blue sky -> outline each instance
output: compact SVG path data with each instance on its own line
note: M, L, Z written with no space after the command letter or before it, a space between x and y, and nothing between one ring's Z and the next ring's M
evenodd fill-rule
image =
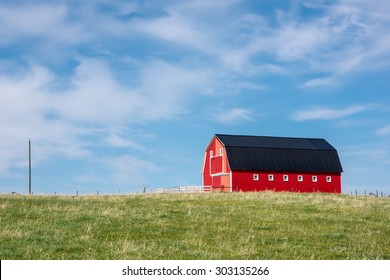
M140 191L147 185L149 189L182 185L200 185L204 150L214 133L324 138L337 148L343 164L343 192L357 191L390 191L390 4L388 0L278 1L273 0L253 1L228 0L224 1L111 1L107 0L65 1L13 1L0 2L0 193L28 193L28 139L32 138L33 174L33 193L126 193Z

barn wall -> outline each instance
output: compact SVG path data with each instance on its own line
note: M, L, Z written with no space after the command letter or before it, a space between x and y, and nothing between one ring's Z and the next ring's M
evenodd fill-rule
M218 191L230 191L231 182L230 181L230 170L226 154L226 151L224 147L217 138L214 137L208 146L205 152L204 158L204 162L202 172L203 186L213 186L213 190ZM210 157L210 154L211 150L214 156ZM222 154L220 154L220 149L222 149Z
M214 176L213 175L212 182L212 191L215 192L231 192L230 181L230 174L226 174L228 175Z
M324 174L306 173L290 173L272 172L242 171L233 171L232 178L232 191L241 191L245 192L270 190L275 191L304 192L316 192L341 193L341 177L339 173ZM269 181L268 177L271 173L274 177L274 181ZM313 175L317 176L317 182L312 182L312 177ZM258 174L258 179L257 181L253 179L253 174ZM288 174L288 181L284 181L283 176ZM302 182L298 181L298 177L300 174L303 178ZM327 182L327 176L331 176L331 182Z

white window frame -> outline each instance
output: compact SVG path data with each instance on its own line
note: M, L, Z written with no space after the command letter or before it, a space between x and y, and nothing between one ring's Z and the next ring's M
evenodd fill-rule
M223 153L223 148L220 148L219 152L219 156L220 154L222 157Z
M303 175L298 175L297 178L298 182L303 182Z
M268 177L268 181L274 181L274 175L273 174L269 174Z
M287 182L288 180L289 182L289 176L287 175L283 175L283 181Z
M318 177L315 175L313 175L312 178L312 182L318 182Z
M210 158L213 157L213 151L210 151Z
M332 181L332 177L331 176L327 176L326 179L326 180L327 183L331 183Z
M254 181L258 181L259 179L259 174L253 174L253 179Z

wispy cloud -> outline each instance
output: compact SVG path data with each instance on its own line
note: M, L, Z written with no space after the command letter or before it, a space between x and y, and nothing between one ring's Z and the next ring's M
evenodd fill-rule
M111 157L109 158L103 159L103 164L107 166L112 171L111 176L111 182L118 185L138 185L147 183L147 178L148 174L149 174L161 171L161 168L152 162L133 156L124 155L116 158Z
M390 125L383 127L377 130L376 132L378 135L382 135L382 136L386 135L390 135Z
M364 144L360 144L362 145L348 146L342 148L342 155L347 156L356 161L367 162L367 161L386 164L390 164L390 160L389 158L390 154L390 150L388 146L380 145L373 147L370 145ZM383 169L383 166L378 167Z
M327 77L325 78L318 78L307 81L301 86L304 88L315 87L322 86L320 87L327 86L331 86L336 84L335 80L333 78Z
M231 109L227 109L225 110L221 109L216 112L212 113L215 118L215 120L219 122L228 124L241 122L246 121L250 121L254 119L252 111L248 109L242 108L233 108Z
M291 115L291 118L296 121L322 120L333 120L353 115L369 110L371 106L358 105L340 109L335 109L318 107L306 110L303 110L295 112Z

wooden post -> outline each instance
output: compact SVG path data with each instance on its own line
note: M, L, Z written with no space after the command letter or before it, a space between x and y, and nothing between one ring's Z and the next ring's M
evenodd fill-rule
M31 173L31 137L29 140L29 195L33 194L32 193L31 184L32 171Z

